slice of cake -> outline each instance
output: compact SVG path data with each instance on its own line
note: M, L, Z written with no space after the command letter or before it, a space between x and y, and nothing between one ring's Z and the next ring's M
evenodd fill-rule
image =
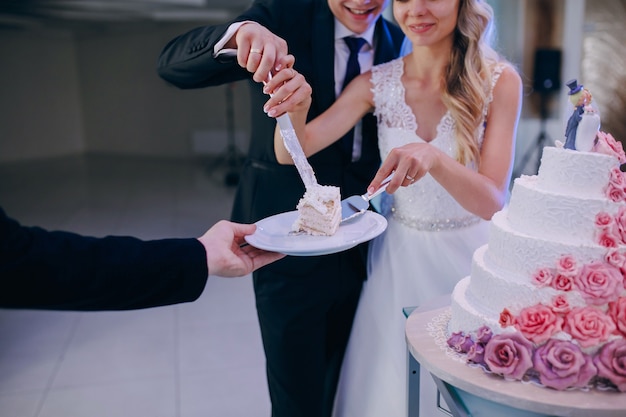
M292 230L296 232L304 232L311 235L330 236L334 234L337 230L341 221L341 212L340 191L339 187L331 186L316 185L316 186L308 188L296 207L299 213L298 217L292 226Z

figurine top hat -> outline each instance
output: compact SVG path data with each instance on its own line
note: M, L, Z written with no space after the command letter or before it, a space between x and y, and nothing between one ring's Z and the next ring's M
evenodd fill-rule
M568 93L568 95L572 95L577 93L581 91L583 87L583 85L578 83L576 79L572 79L566 83L567 87L570 89Z

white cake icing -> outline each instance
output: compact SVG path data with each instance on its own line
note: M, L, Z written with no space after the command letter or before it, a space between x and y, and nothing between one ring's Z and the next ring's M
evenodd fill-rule
M616 329L598 340L580 342L567 326L561 324L551 338L570 342L579 346L584 353L593 356L608 342L624 338L625 318L617 318L609 312L609 302L625 301L624 275L626 271L626 264L607 259L607 254L616 252L626 257L626 231L613 247L600 239L602 228L597 224L597 214L604 213L614 218L626 205L624 199L612 200L607 193L609 181L621 164L616 155L612 155L547 147L543 151L540 170L537 176L523 176L515 180L509 205L492 217L488 243L474 252L471 274L460 281L454 289L451 299L451 319L448 326L449 334L458 333L476 336L476 330L486 325L494 335L509 335L520 332L519 321L512 324L505 320L511 313L517 321L522 310L537 306L548 306L563 323L571 319L566 315L572 310L591 307L614 322ZM580 282L580 269L589 265L606 265L615 273L610 293L594 300ZM539 271L558 271L557 264L565 258L574 260L577 267L572 274L574 286L566 289L539 283L537 277ZM564 378L549 386L564 389L576 384ZM562 314L555 305L556 298L566 301L566 310ZM598 375L577 384L595 384ZM605 377L590 364L585 371L588 376L594 370ZM621 391L626 391L626 378L623 384L615 383ZM595 364L596 357L588 360ZM535 344L533 350L541 344Z
M611 170L619 165L613 156L592 152L583 152L551 147L544 147L538 175L538 188L547 191L584 198L588 196L600 198L604 198L604 190Z
M317 185L308 188L298 204L297 209L299 213L298 217L292 226L292 230L296 232L304 232L313 235L324 235L329 236L334 234L337 230L341 221L341 212L340 191L339 187Z
M617 159L608 155L545 147L538 176L523 176L515 180L509 205L493 216L490 228L489 243L474 254L471 276L464 279L470 282L456 288L452 297L452 318L450 324L450 331L474 329L487 322L497 323L500 313L505 307L512 311L540 302L549 303L557 291L551 288L539 288L531 282L532 275L541 268L552 267L561 256L570 255L581 264L603 259L608 249L596 243L595 215L603 211L615 215L624 203L609 201L604 192L612 169L619 165ZM577 294L569 294L570 304L586 305ZM497 326L491 330L497 333L501 329Z

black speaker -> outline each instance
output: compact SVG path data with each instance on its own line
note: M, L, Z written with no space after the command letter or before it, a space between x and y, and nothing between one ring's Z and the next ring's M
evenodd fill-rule
M533 86L534 90L540 93L546 93L558 91L561 86L560 76L561 68L561 51L557 49L538 49L535 53L534 75Z

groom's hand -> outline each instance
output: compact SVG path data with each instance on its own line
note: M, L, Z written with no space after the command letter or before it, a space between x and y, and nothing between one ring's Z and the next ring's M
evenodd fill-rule
M268 80L270 72L278 71L288 65L288 61L285 61L288 55L288 47L286 41L274 34L266 28L258 23L254 22L245 22L237 31L235 37L238 64L253 74L253 79L257 82L263 82Z

